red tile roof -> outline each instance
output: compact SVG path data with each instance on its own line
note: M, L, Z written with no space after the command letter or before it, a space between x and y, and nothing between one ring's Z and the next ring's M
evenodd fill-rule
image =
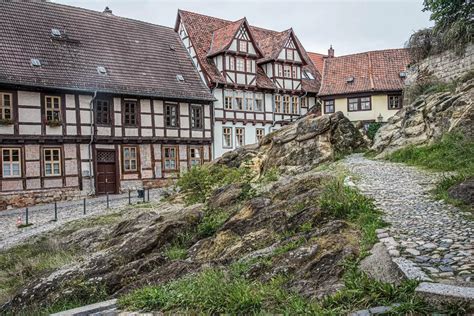
M209 57L227 48L231 40L242 23L247 23L245 18L234 22L218 18L187 11L178 10L178 19L175 28L176 31L180 21L184 24L197 55L197 58L202 69L207 76L211 83L226 83L225 79ZM292 36L300 50L304 63L303 70L309 71L317 79L313 80L302 79L302 89L309 92L317 93L319 89L321 76L311 62L306 52L296 36L292 29L281 32L265 29L253 26L247 24L250 31L250 35L255 42L256 49L261 51L264 56L256 61L259 63L265 62L276 58L289 37ZM276 85L265 74L262 68L257 65L257 87L261 88L276 89Z
M386 50L372 51L361 53L330 58L325 58L322 76L323 78L319 94L321 96L377 91L395 91L403 89L403 80L400 76L400 72L405 72L411 60L407 49L388 49ZM354 77L352 84L347 82L348 77Z
M328 56L320 53L308 52L308 56L309 56L312 62L321 75L323 71L324 59Z
M139 95L178 99L213 100L208 88L204 85L178 35L170 28L89 10L42 1L29 2L9 1L0 1L0 83L22 84L31 86ZM52 28L58 28L62 34L58 39L51 36ZM33 58L39 59L42 67L33 67L29 61ZM108 74L98 74L97 66L104 66ZM176 79L179 74L185 79L182 83Z
M208 56L209 57L213 56L227 49L231 44L238 30L239 30L245 19L241 19L231 23L213 32L213 36L211 42L211 46L209 51Z

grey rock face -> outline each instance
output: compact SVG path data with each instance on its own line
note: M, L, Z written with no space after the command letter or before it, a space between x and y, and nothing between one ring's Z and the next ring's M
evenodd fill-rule
M474 79L465 83L458 88L455 93L445 92L421 96L411 104L403 108L390 118L387 123L379 129L374 138L372 149L379 153L378 157L382 157L396 150L409 145L417 145L428 144L438 139L444 134L448 132L458 132L469 138L474 138Z

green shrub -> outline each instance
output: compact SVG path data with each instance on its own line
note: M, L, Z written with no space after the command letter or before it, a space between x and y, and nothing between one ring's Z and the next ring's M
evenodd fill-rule
M205 202L207 199L216 188L224 186L231 183L248 183L252 179L253 175L250 169L245 167L239 168L231 168L220 165L205 165L203 166L193 167L179 178L177 182L177 187L186 194L185 200L188 204L201 203Z
M367 132L367 137L371 140L373 140L375 136L375 135L379 129L382 125L382 123L378 122L372 122L371 124L370 122Z
M187 250L184 246L177 244L173 244L165 249L164 253L167 258L171 260L181 260L186 258L187 254Z
M207 209L205 212L203 217L198 225L197 229L199 237L204 238L211 236L220 228L229 217L229 213L227 211L220 209Z

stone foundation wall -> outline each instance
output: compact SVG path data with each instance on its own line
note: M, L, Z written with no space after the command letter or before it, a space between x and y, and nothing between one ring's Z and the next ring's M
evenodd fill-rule
M466 48L465 54L460 56L452 51L447 51L437 55L431 56L412 66L408 72L405 82L406 85L411 85L416 81L420 74L425 74L429 73L435 76L442 81L447 82L457 79L474 68L474 45L472 44Z
M49 203L56 201L67 201L77 199L86 195L85 191L81 191L76 188L63 188L59 189L47 190L42 190L22 191L16 192L0 193L0 210L4 210L12 208L21 208L30 206L38 204Z

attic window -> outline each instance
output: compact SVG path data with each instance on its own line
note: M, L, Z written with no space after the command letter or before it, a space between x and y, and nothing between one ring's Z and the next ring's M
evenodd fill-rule
M60 37L61 35L61 33L59 29L53 28L51 30L51 35L54 37Z
M31 60L31 65L35 67L41 67L41 63L39 59L33 58Z
M177 74L179 75L176 75L176 79L181 82L184 82L184 78L181 74Z
M97 72L100 74L105 75L107 74L106 68L102 66L98 66L97 68Z
M173 45L169 45L169 47L171 51L175 51L175 47Z
M407 74L407 73L403 71L399 73L400 78L406 78Z
M348 77L346 81L348 83L353 83L354 81L354 77L350 76L352 77Z
M306 78L311 80L315 80L315 77L308 71L304 71L304 74Z

